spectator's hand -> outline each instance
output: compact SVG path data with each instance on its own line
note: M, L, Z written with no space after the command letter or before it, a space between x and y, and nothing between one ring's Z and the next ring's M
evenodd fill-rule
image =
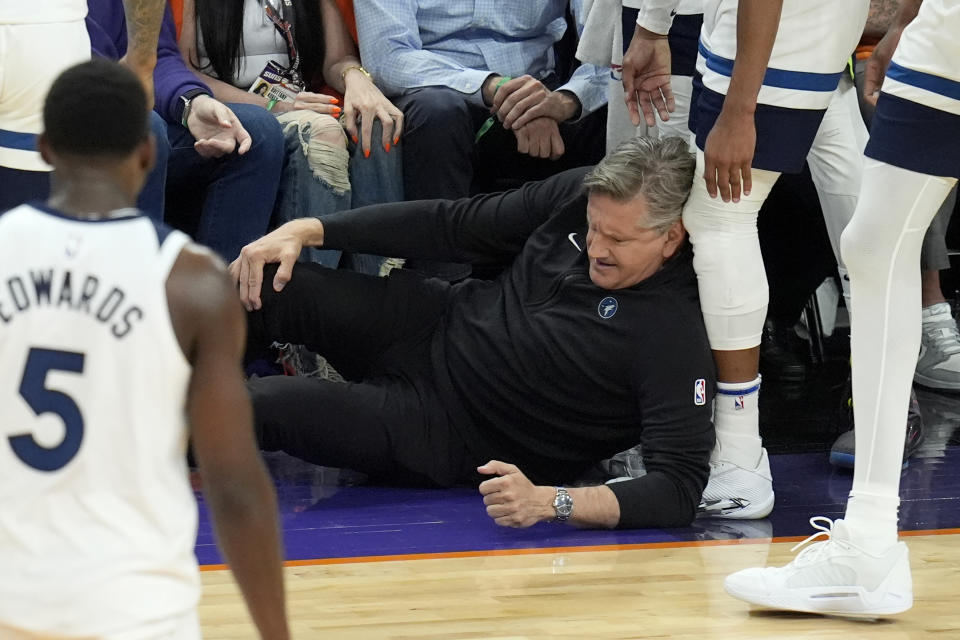
M480 483L479 488L487 513L498 525L519 528L525 528L544 520L550 520L556 516L552 505L556 494L554 487L535 486L515 465L492 460L477 469L480 474L499 476Z
M670 82L671 70L671 57L668 41L666 36L651 32L637 25L628 49L624 55L622 65L622 79L625 95L625 100L633 125L640 125L640 110L648 126L656 126L655 109L661 118L665 123L676 106Z
M739 202L741 194L749 195L752 188L751 165L757 140L753 112L731 113L724 108L707 138L704 151L705 159L704 177L709 195L715 198L719 192L723 202Z
M263 269L266 264L280 263L273 282L274 291L280 292L292 277L292 270L303 246L302 225L300 220L295 220L285 224L263 237L243 247L238 258L231 263L228 269L232 279L237 284L242 304L249 311L258 310L262 307L260 295L263 278ZM317 220L313 220L318 224L323 225Z
M215 158L231 153L235 150L241 155L248 151L252 143L250 136L233 112L227 106L208 95L199 95L192 99L187 128L196 140L194 147L201 156L207 158Z
M566 91L551 92L543 83L527 74L510 80L498 88L493 97L491 110L501 122L506 129L519 129L534 119L541 117L549 117L558 122L564 122L576 115L580 108L579 99L571 93Z
M306 91L301 91L293 102L277 102L271 110L276 113L283 113L295 110L308 110L323 114L330 115L335 118L339 118L341 111L339 104L339 100L333 96Z
M374 120L378 117L382 123L382 138L380 142L386 152L399 142L403 127L404 114L388 99L381 92L372 81L359 71L355 71L345 76L346 87L344 99L343 124L348 134L355 144L360 143L365 157L369 157L372 146L372 131Z
M137 76L143 86L147 99L147 107L148 111L153 109L155 99L153 75L155 64L155 59L146 61L137 61L126 55L118 61L124 65Z
M876 106L881 86L902 32L902 28L892 27L877 44L865 66L864 93L864 99L869 103Z
M525 154L535 157L556 160L564 154L565 148L556 120L548 117L540 117L530 122L522 128L513 130L517 141L517 149L519 153Z

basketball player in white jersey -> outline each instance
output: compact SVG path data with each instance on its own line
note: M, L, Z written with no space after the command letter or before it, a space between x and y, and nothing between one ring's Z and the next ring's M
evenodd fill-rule
M219 260L178 232L151 222L132 208L153 158L145 94L135 75L116 63L96 59L69 69L54 82L44 107L39 150L54 169L52 195L46 203L25 204L0 215L0 386L0 639L47 639L199 639L197 612L200 579L193 549L197 532L197 506L191 491L184 453L190 435L219 540L263 638L287 639L275 494L255 446L250 405L239 366L246 332L240 304Z
M866 151L863 186L853 220L843 234L843 252L850 273L854 309L851 329L854 411L857 428L854 479L844 519L831 522L823 517L810 521L819 531L807 541L823 536L827 539L808 546L786 567L743 570L728 577L724 586L730 594L752 603L784 609L837 614L884 615L902 612L912 607L912 585L907 546L897 538L898 492L902 460L904 413L920 343L920 291L919 254L925 230L960 174L960 2L949 0L904 0L896 23L878 45L871 60L872 72L864 91L869 95L883 82Z
M705 0L697 70L703 80L696 81L690 123L698 149L698 176L684 210L684 223L694 248L702 311L718 369L718 391L714 405L717 442L701 507L705 512L732 518L763 518L773 509L774 497L768 459L759 435L759 348L769 294L756 226L758 212L781 172L800 172L822 125L849 135L849 121L837 92L842 71L862 32L870 1L864 0ZM624 73L625 89L635 94L649 126L654 123L654 110L665 120L673 105L669 85L669 49L664 40L653 40L644 58L634 60L641 73ZM665 33L678 0L645 0L637 21L651 33ZM840 194L837 209L850 211L853 193ZM836 150L823 149L819 164L829 167ZM837 220L833 235L837 238L845 220ZM823 120L832 109L831 124ZM854 150L852 135L846 146Z
M84 19L87 13L87 0L3 0L0 4L0 144L0 211L32 198L45 197L49 190L49 165L43 161L36 148L36 136L41 130L41 114L44 97L58 74L73 64L90 58L91 47ZM153 95L153 75L159 31L166 0L124 0L129 48L123 62L141 79L152 105Z

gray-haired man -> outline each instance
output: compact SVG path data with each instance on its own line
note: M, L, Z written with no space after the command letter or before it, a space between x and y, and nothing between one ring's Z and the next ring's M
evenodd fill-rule
M291 222L245 248L231 268L250 313L249 357L275 341L301 343L324 355L351 383L341 384L307 378L270 377L250 381L261 447L281 450L319 464L354 468L386 481L440 485L479 481L488 514L503 526L524 526L555 518L593 527L681 526L693 520L706 479L714 434L710 418L715 373L698 304L696 281L680 215L692 182L694 163L684 140L630 140L593 169L576 169L510 192L467 199L409 202ZM390 255L505 265L496 281L468 280L454 286L401 270L384 279L293 264L302 246L322 246ZM640 442L647 474L641 478L606 486L564 489L555 487L578 477L593 464ZM262 288L264 264L279 265Z

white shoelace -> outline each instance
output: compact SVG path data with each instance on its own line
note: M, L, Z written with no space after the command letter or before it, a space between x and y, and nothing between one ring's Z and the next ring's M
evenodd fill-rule
M801 551L794 560L792 564L796 566L801 566L809 564L813 562L819 558L823 551L829 547L828 543L833 540L832 535L832 530L834 522L828 518L823 516L816 516L809 519L810 525L817 531L792 547L791 552L817 540L817 539L825 535L826 539L814 544L812 544Z
M937 324L936 328L932 328L926 333L930 337L932 343L937 350L949 356L960 353L960 334L955 323L951 319Z

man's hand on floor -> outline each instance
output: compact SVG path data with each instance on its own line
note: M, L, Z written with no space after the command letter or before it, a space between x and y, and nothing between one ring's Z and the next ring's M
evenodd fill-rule
M482 482L479 487L488 514L498 525L519 528L525 528L542 521L554 518L555 512L553 506L556 491L553 487L534 485L515 465L492 460L485 465L478 467L478 472L485 475L496 475L497 477Z

